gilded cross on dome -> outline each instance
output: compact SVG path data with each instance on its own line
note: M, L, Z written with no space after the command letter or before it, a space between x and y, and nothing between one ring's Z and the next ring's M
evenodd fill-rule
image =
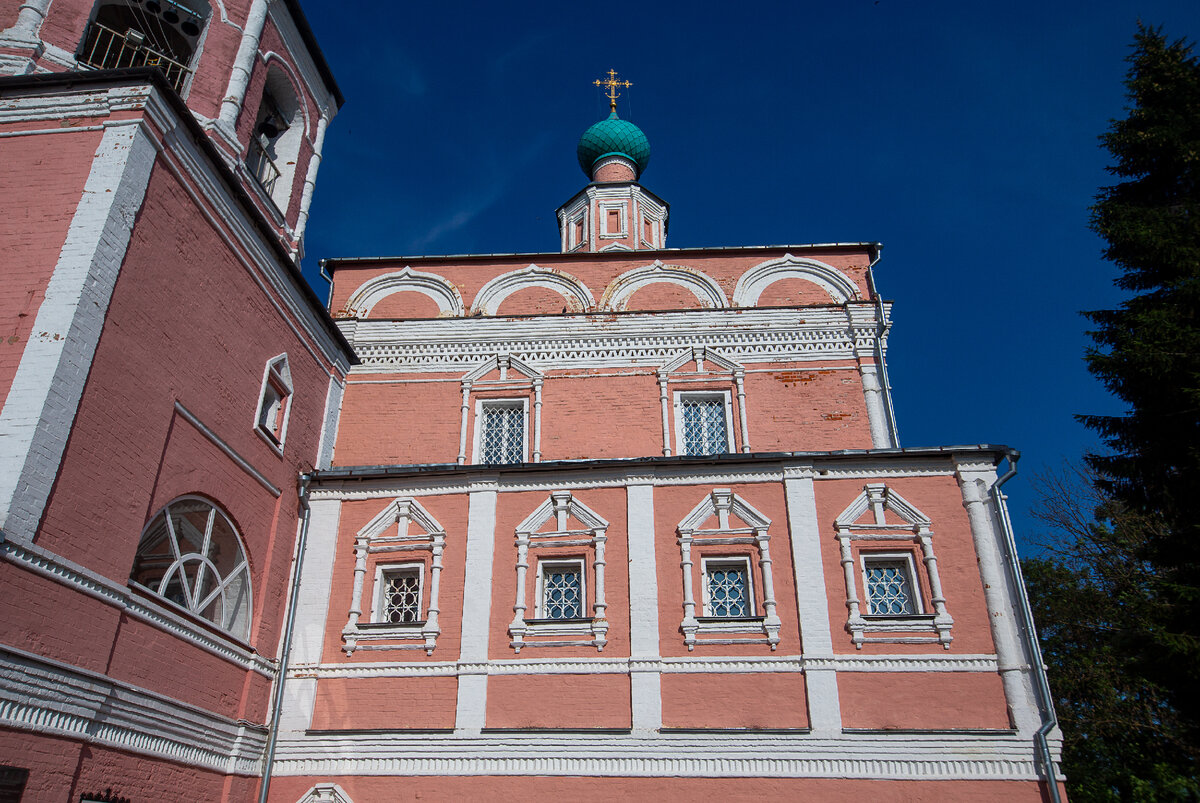
M610 101L610 110L615 113L616 111L616 102L620 95L617 91L617 87L631 87L632 83L627 80L623 81L617 80L617 74L615 70L609 69L607 79L599 79L593 82L596 87L606 87L606 96Z

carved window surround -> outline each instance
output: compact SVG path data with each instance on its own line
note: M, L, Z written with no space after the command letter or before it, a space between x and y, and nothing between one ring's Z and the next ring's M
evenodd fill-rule
M778 618L769 549L769 532L770 520L728 489L715 489L679 523L677 530L684 590L684 615L680 628L689 652L698 644L729 644L762 643L775 650L780 640L781 622ZM761 575L761 606L758 602L753 577L749 577L751 608L756 611L761 608L763 616L728 618L696 616L696 595L694 587L694 547L709 552L708 547L743 547L748 545L757 547L759 568ZM745 556L745 552L721 550L704 555L706 560L727 557L734 561ZM714 516L717 520L717 528L704 529L700 526ZM734 526L731 522L731 513L743 522L743 527ZM728 637L739 634L754 634L759 637ZM719 637L698 638L706 634Z
M856 648L861 650L863 643L940 643L946 649L950 648L953 619L947 612L932 541L931 520L883 483L864 485L864 490L835 520L847 590L846 605L849 613L846 627ZM873 558L895 557L896 549L906 544L919 546L933 612L888 616L863 614L858 585L860 572L855 568L856 552L867 562ZM887 510L902 520L901 524L887 524ZM917 582L912 592L919 596L921 583ZM870 544L860 548L855 544ZM918 603L917 610L925 609Z
M357 534L354 547L356 557L351 605L348 622L342 632L344 642L343 651L350 656L357 649L372 650L423 649L432 656L440 630L438 622L440 578L446 534L441 525L413 499L400 498L393 501ZM368 570L368 559L373 556L388 556L401 559L406 564L424 561L427 555L430 559L428 590L422 581L421 594L427 601L424 606L427 618L422 622L396 624L384 622L362 622L364 585ZM413 524L420 532L409 532ZM378 588L370 596L378 599Z
M736 400L738 427L736 435L731 425L728 433L731 452L738 449L737 443L740 435L740 451L747 453L751 451L748 432L744 380L745 372L744 367L704 346L693 346L677 354L657 371L660 399L663 439L663 456L673 455L672 436L679 428L678 421L681 414L678 399L673 405L669 385L687 385L688 390L701 392L728 393L731 387ZM696 367L695 373L686 373L678 370L692 361ZM679 435L675 453L684 454L684 447ZM671 413L673 407L677 423L676 427L671 427ZM710 371L705 368L706 361L716 369Z
M518 555L516 564L517 578L514 617L509 627L510 645L518 655L523 647L594 646L601 653L607 643L608 620L606 616L605 585L605 548L609 523L573 497L570 491L555 492L517 527L515 536ZM580 549L589 554L594 571L592 614L590 618L575 620L545 619L526 619L525 614L528 609L527 582L531 551L565 548ZM543 531L543 527L553 519L554 530ZM574 528L568 526L572 517L582 526ZM557 560L560 553L545 560Z
M461 410L460 447L456 462L461 465L466 463L467 457L469 423L472 393L495 393L495 399L510 401L532 395L532 416L526 416L532 419L532 451L531 462L541 462L541 449L542 389L545 376L518 358L507 355L494 355L461 378ZM498 379L484 379L493 372L498 372ZM515 379L509 372L514 372L518 375ZM526 442L526 454L531 444Z

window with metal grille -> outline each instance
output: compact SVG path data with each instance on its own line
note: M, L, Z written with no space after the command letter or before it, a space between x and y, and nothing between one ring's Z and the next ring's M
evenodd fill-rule
M540 618L549 619L583 619L583 602L584 588L582 563L578 561L564 563L539 562L541 588L541 604L539 614Z
M748 561L740 561L704 562L705 584L705 615L710 617L733 618L742 618L754 616L750 591L750 577Z
M399 569L384 569L380 576L380 595L376 621L391 624L413 624L421 621L421 571L417 566Z
M864 560L865 583L869 614L893 616L902 615L912 615L919 612L913 589L910 562L903 558L869 558Z
M524 461L525 416L524 405L519 401L505 401L501 402L482 402L480 416L479 463L496 465L520 463Z
M682 441L681 455L710 455L727 453L729 449L725 397L721 395L703 394L681 394L679 407Z

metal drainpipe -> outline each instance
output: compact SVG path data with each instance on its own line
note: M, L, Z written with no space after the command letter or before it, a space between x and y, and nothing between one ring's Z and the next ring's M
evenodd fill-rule
M873 254L870 262L867 267L867 277L869 290L876 304L878 324L876 343L876 349L881 383L885 401L892 443L892 447L899 448L898 429L893 406L891 389L882 342L886 329L884 322L884 312L883 303L875 284L872 270L881 258L882 245L875 243L873 247Z
M298 500L303 508L303 520L297 546L290 593L288 602L280 661L272 701L272 710L267 745L264 757L263 772L259 798L259 803L266 803L272 774L272 765L278 737L278 731L285 680L294 626L301 571L306 543L310 517L308 498L308 491L312 478L312 473L301 473L298 478Z
M1019 612L1022 618L1025 641L1034 666L1035 684L1041 704L1042 726L1034 733L1034 742L1047 778L1049 796L1052 803L1061 803L1054 763L1050 753L1046 737L1058 724L1053 702L1046 675L1044 662L1022 573L1019 565L1013 530L1001 486L1017 473L1016 464L1020 456L1018 451L1010 449L1006 453L1010 469L992 485L990 493L994 507L1000 520L1006 544L1007 564L1018 593L1019 601Z

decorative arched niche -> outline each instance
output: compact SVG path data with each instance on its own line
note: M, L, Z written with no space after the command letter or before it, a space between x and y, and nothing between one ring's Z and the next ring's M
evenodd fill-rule
M474 314L496 315L503 301L512 295L524 289L536 287L550 290L561 295L568 312L590 312L596 305L592 293L579 279L562 271L540 267L531 263L528 267L500 275L487 282L476 295L472 308Z
M381 275L367 281L356 290L347 301L343 312L352 317L367 318L378 303L388 296L402 292L415 292L427 296L437 304L439 317L458 317L464 315L465 307L461 295L454 285L439 275L414 270L407 266L401 270Z
M703 308L721 308L729 306L727 298L715 280L698 270L676 265L666 265L657 259L653 264L632 269L620 275L610 283L601 301L601 309L608 311L626 311L630 298L640 289L658 283L674 284L690 292Z
M842 304L848 301L861 299L861 295L853 281L838 269L817 260L798 258L788 253L780 258L764 262L746 271L739 280L735 289L733 299L734 307L757 307L761 295L770 285L785 279L801 279L812 283L828 294L832 303Z

